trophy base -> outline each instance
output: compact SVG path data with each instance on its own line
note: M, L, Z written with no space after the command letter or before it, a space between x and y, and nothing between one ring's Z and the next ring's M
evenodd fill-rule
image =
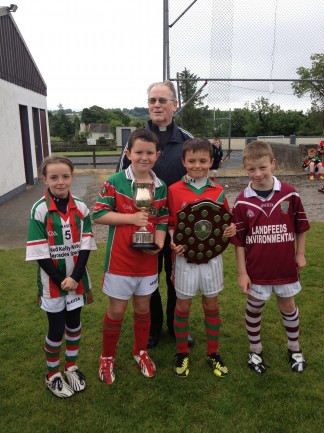
M133 248L138 249L142 249L155 250L159 248L155 243L132 243L130 246Z

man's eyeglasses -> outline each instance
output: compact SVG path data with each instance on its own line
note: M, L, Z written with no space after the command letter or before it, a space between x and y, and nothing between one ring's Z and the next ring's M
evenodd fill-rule
M157 98L151 97L152 98L148 98L148 103L152 105L156 103L157 101L162 105L167 104L168 101L175 101L172 99L170 99L162 97Z

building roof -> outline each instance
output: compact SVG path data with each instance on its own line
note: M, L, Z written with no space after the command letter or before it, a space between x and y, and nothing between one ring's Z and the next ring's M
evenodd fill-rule
M109 125L106 123L91 123L86 125L86 128L90 130L90 132L95 133L108 133L109 131Z
M47 96L47 86L19 30L12 16L8 7L0 6L0 78L16 85L33 91L42 95Z

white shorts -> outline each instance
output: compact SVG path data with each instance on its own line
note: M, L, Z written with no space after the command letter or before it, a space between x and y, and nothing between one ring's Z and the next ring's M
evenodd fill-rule
M224 285L222 256L220 255L212 259L207 263L198 264L192 263L188 263L185 257L181 256L175 256L175 268L174 270L175 274L174 284L177 297L181 299L185 299L193 297L199 290L207 297L215 296L222 290Z
M40 308L47 312L54 313L60 312L64 310L71 311L77 308L84 306L84 299L82 294L69 294L63 297L55 298L47 298L41 297Z
M156 290L158 286L158 274L150 276L135 277L123 276L112 274L106 272L104 277L102 289L104 293L111 297L118 299L125 300L129 300L132 296L134 294L138 296L144 296L152 294Z
M249 294L257 299L264 300L269 300L273 292L279 297L285 298L292 297L301 291L301 286L299 281L296 282L288 284L278 285L260 285L252 284L250 289Z

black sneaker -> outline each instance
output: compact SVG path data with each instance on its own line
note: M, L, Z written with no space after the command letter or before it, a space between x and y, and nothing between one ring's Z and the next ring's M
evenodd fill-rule
M262 356L262 352L260 353L250 352L248 356L247 362L249 367L254 371L259 374L261 374L265 373L266 369L266 367L263 362Z
M147 344L147 349L152 349L156 347L158 343L159 339L159 337L155 335L151 334L150 333Z
M302 373L303 371L306 367L306 363L302 353L302 351L292 351L288 349L288 352L289 362L291 366L292 371Z
M176 359L174 369L175 373L180 377L187 377L189 373L189 353L178 353L175 355Z
M219 354L215 353L208 355L207 356L207 361L214 373L217 377L223 377L227 375L228 373L228 369L223 362Z

